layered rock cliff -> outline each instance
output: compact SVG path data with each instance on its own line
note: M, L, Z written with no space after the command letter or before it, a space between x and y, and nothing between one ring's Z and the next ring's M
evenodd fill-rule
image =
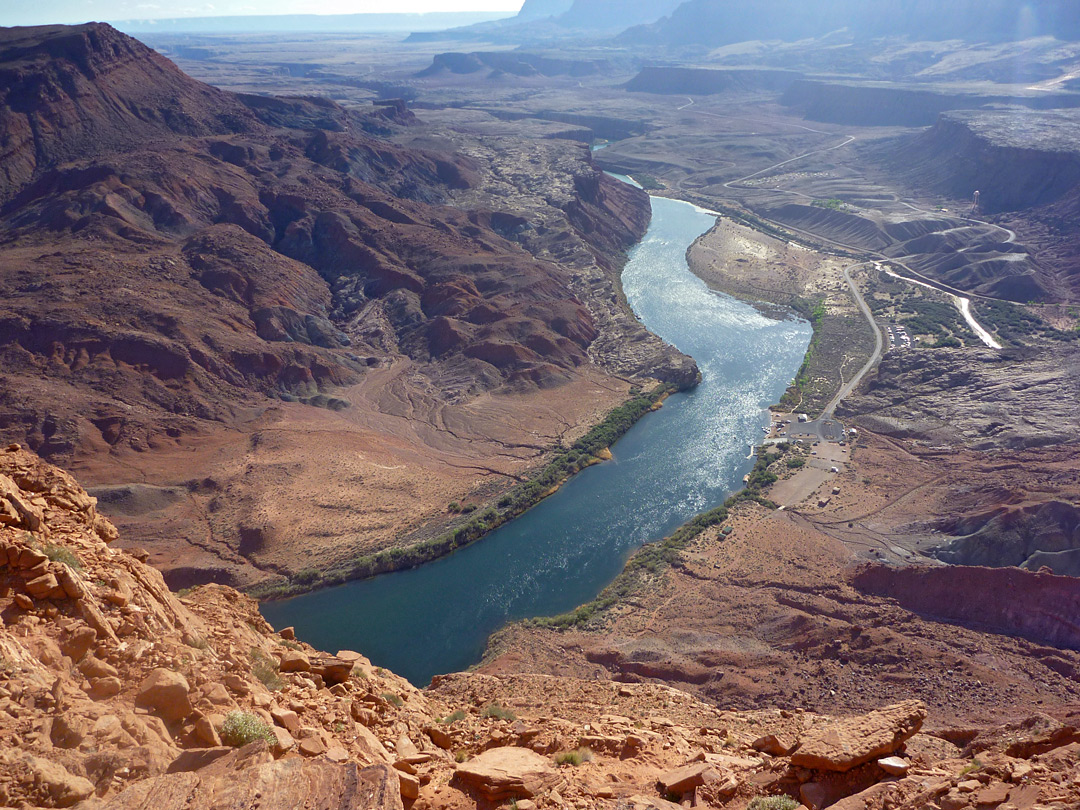
M912 0L885 0L868 4L859 0L807 0L803 2L775 0L689 0L675 9L668 18L651 25L632 29L622 36L624 41L676 47L691 45L714 47L735 42L778 39L792 41L821 36L843 30L857 38L906 36L919 40L1007 41L1023 36L1055 36L1060 39L1080 39L1080 25L1068 0L1046 0L1038 5L1038 14L1027 14L1022 5L1010 0L959 0L946 5Z
M979 210L987 214L1044 206L1060 200L1080 185L1080 139L1075 135L1080 114L1072 111L1035 111L1016 109L988 112L951 112L941 115L932 128L883 150L881 156L886 163L911 184L954 198L970 200L975 190L979 191Z

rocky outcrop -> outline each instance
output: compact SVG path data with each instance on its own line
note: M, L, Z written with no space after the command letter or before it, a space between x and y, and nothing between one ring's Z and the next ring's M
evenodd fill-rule
M108 802L108 810L211 810L225 806L258 806L268 808L285 808L316 805L352 810L402 810L402 803L397 772L385 763L364 768L353 762L343 764L324 759L311 760L296 758L274 761L264 742L255 742L244 748L216 759L209 765L191 772L175 773L144 780L123 791Z
M0 203L7 201L37 173L66 161L142 146L147 139L218 134L252 130L257 125L253 115L230 94L186 79L166 58L106 25L90 23L76 27L0 28Z
M869 6L859 0L813 0L794 4L780 0L688 0L675 9L670 16L652 25L630 29L620 37L620 42L676 48L691 46L713 48L729 43L778 39L792 42L845 30L856 40L890 36L924 40L931 30L935 40L956 39L974 42L1014 40L1017 35L1016 6L1011 0L962 0L946 5L920 3L915 0L889 0ZM1050 0L1040 5L1039 13L1024 30L1027 35L1054 35L1061 39L1080 39L1080 25L1068 0Z
M785 90L780 102L801 112L806 118L815 121L863 126L892 126L921 127L932 126L944 112L981 109L994 105L1007 105L1042 110L1059 107L1067 108L1080 106L1080 99L1073 94L1057 93L1028 93L1013 95L960 93L905 84L834 82L815 80L801 80L791 83ZM1024 116L1039 116L1032 112L1025 112Z
M101 807L116 810L208 810L225 806L285 810L306 806L399 810L410 803L436 810L485 806L513 798L519 807L666 810L682 806L721 806L759 796L801 796L808 807L881 808L869 799L886 796L894 810L921 810L929 797L964 807L955 797L1006 797L1023 807L1036 800L1078 802L1076 725L1043 714L999 729L965 731L976 769L946 741L911 734L925 716L921 705L907 702L859 717L837 719L795 709L728 712L667 686L527 675L484 676L472 672L440 677L423 693L350 650L328 656L302 643L288 627L276 634L261 618L253 601L223 586L204 586L180 598L164 589L160 575L131 555L111 550L104 541L115 536L97 515L94 503L70 477L19 448L0 453L5 503L24 502L24 517L0 526L0 804L14 807ZM30 596L25 564L64 566L83 590ZM880 752L896 750L906 741L901 757L855 764Z
M927 715L926 707L918 701L908 701L860 716L831 722L810 730L799 739L797 748L790 758L793 765L824 770L844 772L870 761L891 755L902 747L904 742L919 731Z
M962 566L937 567L919 566L896 568L880 565L867 565L852 576L852 584L864 592L892 598L909 610L946 621L965 624L1003 634L1018 636L1037 642L1072 649L1080 649L1080 631L1074 622L1080 608L1080 579L1013 568L989 568Z
M457 769L456 777L476 787L485 798L494 801L517 798L531 798L545 790L554 787L560 779L551 761L529 749L514 747L501 747L491 749L470 760Z
M784 91L794 82L801 78L801 74L792 71L755 69L705 69L674 67L645 67L624 86L627 91L661 94L709 95L723 93L757 90Z
M435 55L430 66L417 75L422 78L446 72L465 75L489 70L493 75L508 74L516 76L564 76L579 77L592 76L609 72L612 66L604 60L569 59L517 51L496 51L467 53L451 52Z
M1080 114L1069 109L1040 112L1025 111L1022 115L1007 111L950 112L940 116L929 130L879 150L878 157L909 185L962 200L970 200L975 190L980 191L979 208L984 214L1037 207L1056 202L1080 185L1080 139L1076 134Z
M990 513L961 516L939 523L937 528L948 537L930 551L935 557L951 564L997 567L1017 566L1036 572L1045 566L1055 573L1070 576L1080 576L1080 508L1064 501L1055 500L1044 503L1019 506L1002 506Z
M1080 392L1080 369L1077 349L1066 344L1000 352L977 349L945 352L889 352L883 357L877 374L836 410L842 418L857 418L872 431L895 437L916 438L933 446L964 445L982 450L1050 446L1070 443L1074 435L1075 413L1064 403L1073 401Z

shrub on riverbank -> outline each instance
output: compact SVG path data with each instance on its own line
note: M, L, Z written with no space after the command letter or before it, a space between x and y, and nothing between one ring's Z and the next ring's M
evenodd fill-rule
M251 591L257 598L281 598L319 587L328 587L349 581L414 567L441 557L478 540L494 529L519 516L553 492L572 475L598 461L597 455L611 446L662 399L676 390L674 386L661 385L648 392L638 392L608 414L604 420L567 448L559 447L551 461L531 477L500 497L495 506L471 515L459 525L432 539L410 546L387 549L373 554L363 555L328 569L317 578L310 578L310 568L293 576L289 582L259 586Z
M631 556L623 570L609 586L603 590L597 598L567 613L555 616L526 620L527 625L561 630L584 624L595 616L638 591L650 577L657 575L676 561L683 550L696 538L708 528L722 524L728 519L731 509L740 501L751 500L769 508L776 508L776 504L762 496L763 489L777 480L777 476L767 469L772 460L766 448L759 448L754 468L748 476L746 486L731 496L720 506L692 518L662 540L646 544Z

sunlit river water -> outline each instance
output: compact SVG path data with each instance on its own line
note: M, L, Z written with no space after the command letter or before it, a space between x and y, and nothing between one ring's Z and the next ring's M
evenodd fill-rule
M649 329L697 360L704 379L693 391L669 397L662 409L643 418L613 449L615 460L585 469L553 496L476 544L422 567L263 605L262 612L275 627L294 625L299 636L321 650L352 649L421 686L434 674L462 670L480 659L487 637L510 620L565 612L591 599L618 574L631 550L666 534L692 516L722 502L750 469L749 446L759 441L768 418L766 407L780 397L802 361L810 336L809 324L797 319L778 321L765 317L749 305L710 290L689 270L684 256L689 245L715 222L714 216L686 203L653 197L653 219L645 238L632 250L621 279L630 305Z

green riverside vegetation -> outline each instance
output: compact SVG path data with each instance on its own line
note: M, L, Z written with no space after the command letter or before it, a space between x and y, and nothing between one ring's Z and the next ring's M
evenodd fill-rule
M821 336L826 312L823 300L813 301L802 299L795 299L790 306L801 316L810 322L812 327L812 336L802 363L792 383L781 398L779 405L781 410L789 410L800 405L804 397L804 389L810 381L810 367L816 349L820 343Z
M643 546L631 556L623 570L609 586L595 599L561 615L527 620L526 625L560 630L584 624L595 616L636 592L643 586L648 577L655 576L676 561L680 553L697 537L708 528L724 523L728 519L730 511L739 501L753 501L770 508L776 508L776 504L764 497L762 491L777 480L777 475L767 469L775 458L770 458L765 448L759 448L754 468L749 474L744 488L731 496L720 506L696 516L663 539Z
M557 447L553 458L545 466L501 497L495 506L473 512L460 524L433 538L411 546L391 548L372 554L358 556L321 572L309 568L297 573L286 583L268 585L252 590L252 595L261 598L280 598L319 588L338 585L348 581L415 567L451 553L480 539L490 532L522 514L558 489L571 476L597 461L597 455L612 445L661 400L677 389L673 385L662 384L648 392L633 391L631 398L610 412L604 420L567 448Z

